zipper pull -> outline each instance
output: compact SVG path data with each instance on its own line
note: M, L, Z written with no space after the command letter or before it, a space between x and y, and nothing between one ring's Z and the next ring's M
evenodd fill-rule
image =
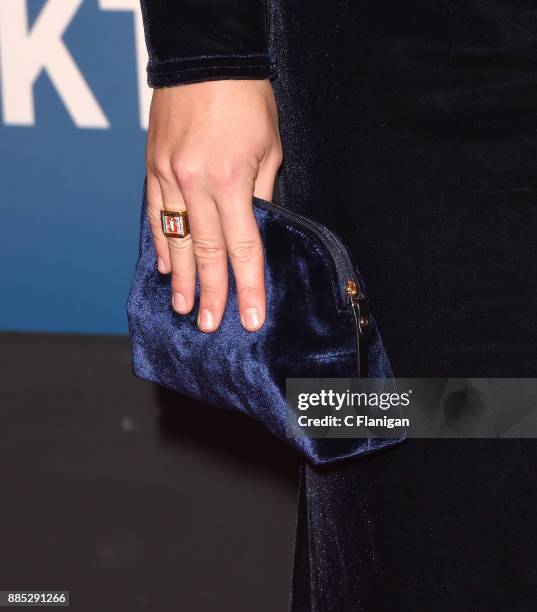
M360 336L363 336L368 334L370 327L370 315L369 306L366 297L361 291L358 285L354 279L349 279L347 282L347 292L349 296L352 308L356 318L357 330Z
M366 338L370 329L370 314L368 302L365 296L354 279L348 279L346 288L350 301L354 317L355 324L357 351L357 371L358 377L363 377L367 376L367 347Z

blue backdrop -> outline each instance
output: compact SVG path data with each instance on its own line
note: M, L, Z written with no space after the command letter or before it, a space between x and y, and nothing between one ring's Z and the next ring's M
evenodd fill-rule
M123 332L127 331L125 304L136 254L141 189L144 175L143 153L146 133L140 115L138 62L136 54L135 13L128 10L105 10L97 0L0 0L10 6L9 17L3 16L4 21L13 18L13 9L27 11L29 32L44 9L81 3L61 38L106 118L110 127L96 129L76 126L47 70L41 70L33 86L35 117L33 125L18 125L6 115L7 72L0 73L0 86L4 104L0 122L0 210L2 222L0 328L4 330L28 330L80 332ZM9 42L4 22L0 51L7 58ZM10 103L17 113L17 100L10 99Z

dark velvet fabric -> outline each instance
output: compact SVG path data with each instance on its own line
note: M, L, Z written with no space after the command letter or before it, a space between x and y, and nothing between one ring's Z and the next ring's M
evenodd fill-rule
M279 181L283 204L316 219L341 235L359 262L395 374L402 376L535 376L537 337L537 170L537 43L537 5L527 0L419 0L409 3L381 0L322 2L311 0L270 0L270 56L276 63L279 77L273 83L279 107L285 159ZM537 446L533 440L409 440L393 448L329 469L305 465L302 473L292 612L426 611L533 611L537 600L537 531L534 526L537 486L532 467L537 463Z
M178 315L171 308L170 276L159 274L147 213L147 204L144 190L139 256L128 301L128 314L135 374L190 397L213 405L241 411L255 418L276 435L295 446L310 462L319 465L371 452L396 443L396 439L313 439L296 430L293 438L286 431L286 423L294 422L285 398L287 377L337 378L355 376L357 363L355 325L350 302L341 295L348 279L339 277L335 263L323 242L305 226L284 217L272 206L255 197L254 209L265 249L265 278L267 297L267 322L259 332L251 333L243 329L240 323L236 290L231 269L228 302L219 330L210 334L200 332L196 323L199 286L196 293L196 305L189 315ZM367 340L368 370L371 377L385 378L393 375L373 316ZM356 269L355 277L364 290L363 280Z
M379 327L396 376L535 376L537 359L537 171L537 46L535 42L537 5L533 2L486 0L392 2L387 0L327 2L273 0L271 51L278 66L279 78L273 83L280 111L284 161L279 183L283 206L294 207L338 232L359 259ZM293 612L406 611L410 612L535 610L537 599L537 533L534 516L537 508L537 482L532 467L537 461L537 444L532 440L408 440L396 447L328 470L305 465L302 476L293 596Z
M263 0L141 0L142 12L149 56L148 81L153 88L224 78L266 78L275 76L268 54L268 10Z

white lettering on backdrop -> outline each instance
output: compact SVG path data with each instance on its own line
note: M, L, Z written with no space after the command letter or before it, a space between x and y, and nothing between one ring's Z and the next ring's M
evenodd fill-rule
M76 126L80 128L106 129L110 127L108 120L62 38L84 0L47 0L32 27L28 26L27 0L0 0L0 75L3 119L5 124L30 126L35 124L35 107L33 87L40 74L45 70ZM144 41L141 14L138 0L98 0L101 10L133 11L141 127L146 129L151 93L145 82L145 68L147 57Z

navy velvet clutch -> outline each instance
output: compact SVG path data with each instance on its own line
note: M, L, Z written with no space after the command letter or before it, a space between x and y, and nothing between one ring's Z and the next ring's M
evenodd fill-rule
M139 377L155 382L179 393L213 405L243 412L258 420L272 432L295 447L313 464L322 464L362 454L392 444L396 440L375 438L345 439L310 438L304 434L291 438L286 437L286 418L290 409L285 400L286 378L345 378L368 375L377 378L391 377L392 373L374 318L370 316L363 281L346 248L336 236L325 227L303 216L266 201L254 197L254 210L265 249L265 273L267 300L266 324L258 332L248 332L240 324L236 289L231 271L227 307L219 330L209 334L201 332L196 325L199 286L196 290L196 302L191 314L179 315L172 310L170 302L170 277L159 273L146 210L147 204L144 192L139 253L127 307L132 346L134 373Z

